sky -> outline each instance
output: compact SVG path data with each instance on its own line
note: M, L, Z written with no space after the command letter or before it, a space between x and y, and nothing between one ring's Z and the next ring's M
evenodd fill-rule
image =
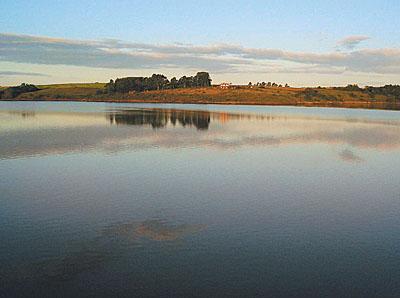
M355 83L362 85L400 84L400 1L396 0L298 1L166 1L83 1L42 1L0 0L0 85L14 85L23 82L39 84L70 82L105 82L118 77L131 76L146 76L155 73L162 73L168 76L194 75L197 71L209 71L214 83L229 82L246 85L249 81L272 81L293 86L328 86Z

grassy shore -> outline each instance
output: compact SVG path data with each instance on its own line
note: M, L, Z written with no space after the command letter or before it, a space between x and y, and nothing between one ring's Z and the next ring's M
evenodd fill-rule
M140 92L125 94L99 94L99 90L103 90L105 84L101 83L89 83L87 84L66 84L44 85L38 86L41 90L21 94L13 100L62 101L124 102L169 103L221 104L250 105L279 105L302 106L327 107L363 108L384 109L400 109L400 104L398 100L382 95L371 96L365 92L359 91L350 91L340 90L333 88L305 88L273 87L265 88L257 87L249 88L245 86L226 89L222 89L218 87L174 89L155 91Z

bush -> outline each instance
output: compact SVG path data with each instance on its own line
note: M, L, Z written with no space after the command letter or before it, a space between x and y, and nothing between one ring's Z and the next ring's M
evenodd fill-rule
M0 98L3 99L12 99L18 96L23 93L32 92L40 90L40 89L35 86L36 85L22 83L20 86L9 87L0 92Z

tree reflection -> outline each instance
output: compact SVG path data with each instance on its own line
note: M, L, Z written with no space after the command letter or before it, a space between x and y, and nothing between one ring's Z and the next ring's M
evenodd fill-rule
M169 123L175 126L177 123L184 127L189 126L193 126L200 130L206 130L209 128L210 120L210 112L204 111L169 110L153 109L155 110L124 110L107 114L111 124L122 125L151 125L154 129L166 127Z
M9 111L8 113L11 115L18 115L22 117L23 118L30 118L35 117L35 112L33 111Z

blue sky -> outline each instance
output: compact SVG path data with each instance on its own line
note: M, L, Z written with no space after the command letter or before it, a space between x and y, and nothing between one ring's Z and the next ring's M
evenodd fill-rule
M128 75L148 75L155 71L178 76L201 70L209 70L215 82L228 81L243 83L250 81L275 81L299 86L306 85L339 85L349 83L358 83L362 85L375 85L400 82L400 17L400 1L195 1L9 1L1 0L0 25L0 86L27 81L37 83L99 81L107 81L111 78Z

